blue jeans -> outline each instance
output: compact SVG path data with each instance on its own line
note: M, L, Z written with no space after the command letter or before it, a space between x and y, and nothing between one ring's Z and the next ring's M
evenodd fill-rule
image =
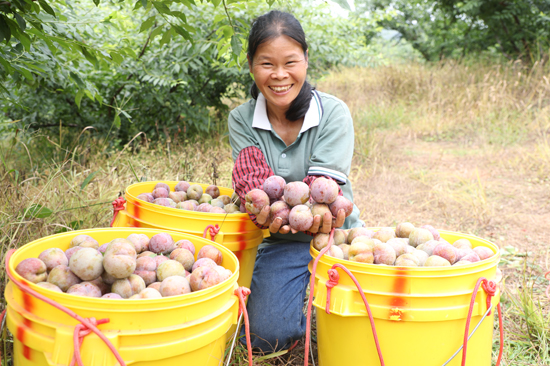
M290 347L294 341L302 338L306 331L306 318L303 311L305 297L310 275L307 265L313 259L309 253L310 242L292 242L271 245L258 250L251 285L251 293L248 299L247 308L250 322L251 344L254 349L259 349L265 353L276 352ZM245 344L244 327L242 327L240 341Z

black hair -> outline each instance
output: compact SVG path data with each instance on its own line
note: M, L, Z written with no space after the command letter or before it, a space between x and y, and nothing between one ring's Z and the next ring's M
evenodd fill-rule
M256 51L260 44L283 35L287 36L299 43L302 48L305 57L307 57L308 46L305 38L305 34L298 20L292 14L276 10L272 10L256 19L253 23L248 38L248 56L251 63ZM304 117L309 107L311 101L313 88L306 80L297 96L291 104L285 115L288 120L295 121ZM259 93L259 89L254 81L250 90L251 97L257 99Z

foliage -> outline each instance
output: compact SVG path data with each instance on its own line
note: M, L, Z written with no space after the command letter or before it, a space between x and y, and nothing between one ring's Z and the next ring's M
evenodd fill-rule
M550 45L550 2L543 0L474 0L468 1L452 0L357 0L357 12L359 16L375 17L379 26L396 30L420 52L426 60L461 57L469 53L478 53L489 50L494 53L503 55L510 59L521 58L533 62L548 56Z
M140 0L134 5L123 3L94 5L90 0L81 0L78 7L58 6L60 16L74 38L84 39L89 48L104 51L110 49L111 59L84 59L74 51L58 52L40 65L48 68L48 73L35 75L32 82L21 80L9 90L19 103L7 104L3 111L9 119L20 120L16 127L57 129L61 125L79 130L89 126L102 136L109 136L113 143L126 143L142 131L148 139L176 139L191 134L211 132L227 111L226 98L244 98L251 81L246 64L246 38L250 24L255 16L269 10L269 1L259 0L245 2L227 1L215 6L216 1L191 4L170 3L170 15L163 6L150 1L144 9ZM278 2L278 7L294 13L302 22L310 44L310 75L315 77L335 65L365 65L373 61L368 48L360 44L353 30L356 24L345 19L332 16L326 4L315 5L296 1ZM32 47L40 47L42 41L38 39ZM24 51L25 56L34 53Z

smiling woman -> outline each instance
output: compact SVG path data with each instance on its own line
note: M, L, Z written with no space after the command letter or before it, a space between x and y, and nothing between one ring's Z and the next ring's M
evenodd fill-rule
M272 175L282 176L287 183L301 181L309 185L320 175L339 184L339 194L353 201L351 184L348 178L353 152L354 141L353 122L346 104L333 96L317 91L307 82L308 48L302 26L292 14L276 11L272 11L261 16L253 23L249 36L248 63L255 80L250 91L252 99L232 111L229 116L229 135L235 164L233 170L233 187L243 203L247 193L253 189L262 188L264 181ZM271 236L265 239L258 251L251 286L251 293L247 306L250 318L252 347L263 352L271 352L288 348L305 334L306 320L302 310L310 274L307 267L310 260L309 243L312 237L305 233L292 231L288 225L282 225L281 217L271 217L269 204L257 216L249 213L252 220L261 228L269 228ZM325 216L321 226L321 215L316 215L310 232L329 232L332 227L350 228L364 225L359 219L359 211L355 205L353 212L347 218L343 209L335 217Z

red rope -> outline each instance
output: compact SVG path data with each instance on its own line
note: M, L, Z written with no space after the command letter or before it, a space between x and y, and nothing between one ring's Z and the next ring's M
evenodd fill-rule
M1 325L4 319L7 309L7 308L3 310L0 315L0 325ZM0 347L0 364L4 364L2 362L2 347ZM1 329L2 331L4 330L2 329Z
M113 216L112 220L110 224L110 227L113 227L113 225L118 214L118 212L124 209L124 205L126 202L126 201L123 197L119 197L114 201L112 202L113 208Z
M117 350L109 340L96 326L97 325L109 322L109 319L102 319L96 322L94 318L89 319L81 317L73 311L31 289L25 282L18 281L10 270L9 265L9 260L15 251L13 248L7 252L5 262L6 271L9 278L12 282L24 292L43 301L48 304L64 312L82 323L75 327L75 336L73 360L70 365L74 365L74 358L79 366L83 365L81 360L79 346L80 348L81 338L90 333L90 331L95 333L109 348L121 366L125 366L126 364L120 355Z
M215 236L218 234L220 229L218 224L215 224L215 226L213 225L207 225L203 233L203 238L206 238L207 234L208 230L209 231L211 238L212 242L213 241L215 240Z
M462 361L461 365L465 366L466 362L467 347L469 332L469 328L476 296L480 286L482 285L483 289L487 292L487 309L489 309L491 305L491 298L496 294L497 286L495 281L490 281L483 277L480 277L477 281L473 291L470 303L468 315L466 320L466 324L463 345L462 357ZM501 337L500 340L500 348L499 355L496 366L500 364L503 346L503 335L502 320L500 308L500 303L498 307L499 317L499 325Z
M330 304L330 298L331 288L338 284L338 280L339 276L335 268L339 268L343 270L352 280L356 286L365 305L369 318L372 332L380 362L381 366L384 366L384 362L374 322L374 319L370 307L363 291L359 283L353 274L343 265L339 263L335 263L329 271L329 278L332 279L326 284L327 290L327 301L326 310L327 314L330 314L329 306ZM335 284L331 281L336 278Z
M250 289L243 287L238 287L235 291L235 295L237 295L239 299L239 317L243 312L245 323L245 331L247 346L248 353L249 365L253 365L252 350L250 338L249 320L245 302L246 297L251 293Z

